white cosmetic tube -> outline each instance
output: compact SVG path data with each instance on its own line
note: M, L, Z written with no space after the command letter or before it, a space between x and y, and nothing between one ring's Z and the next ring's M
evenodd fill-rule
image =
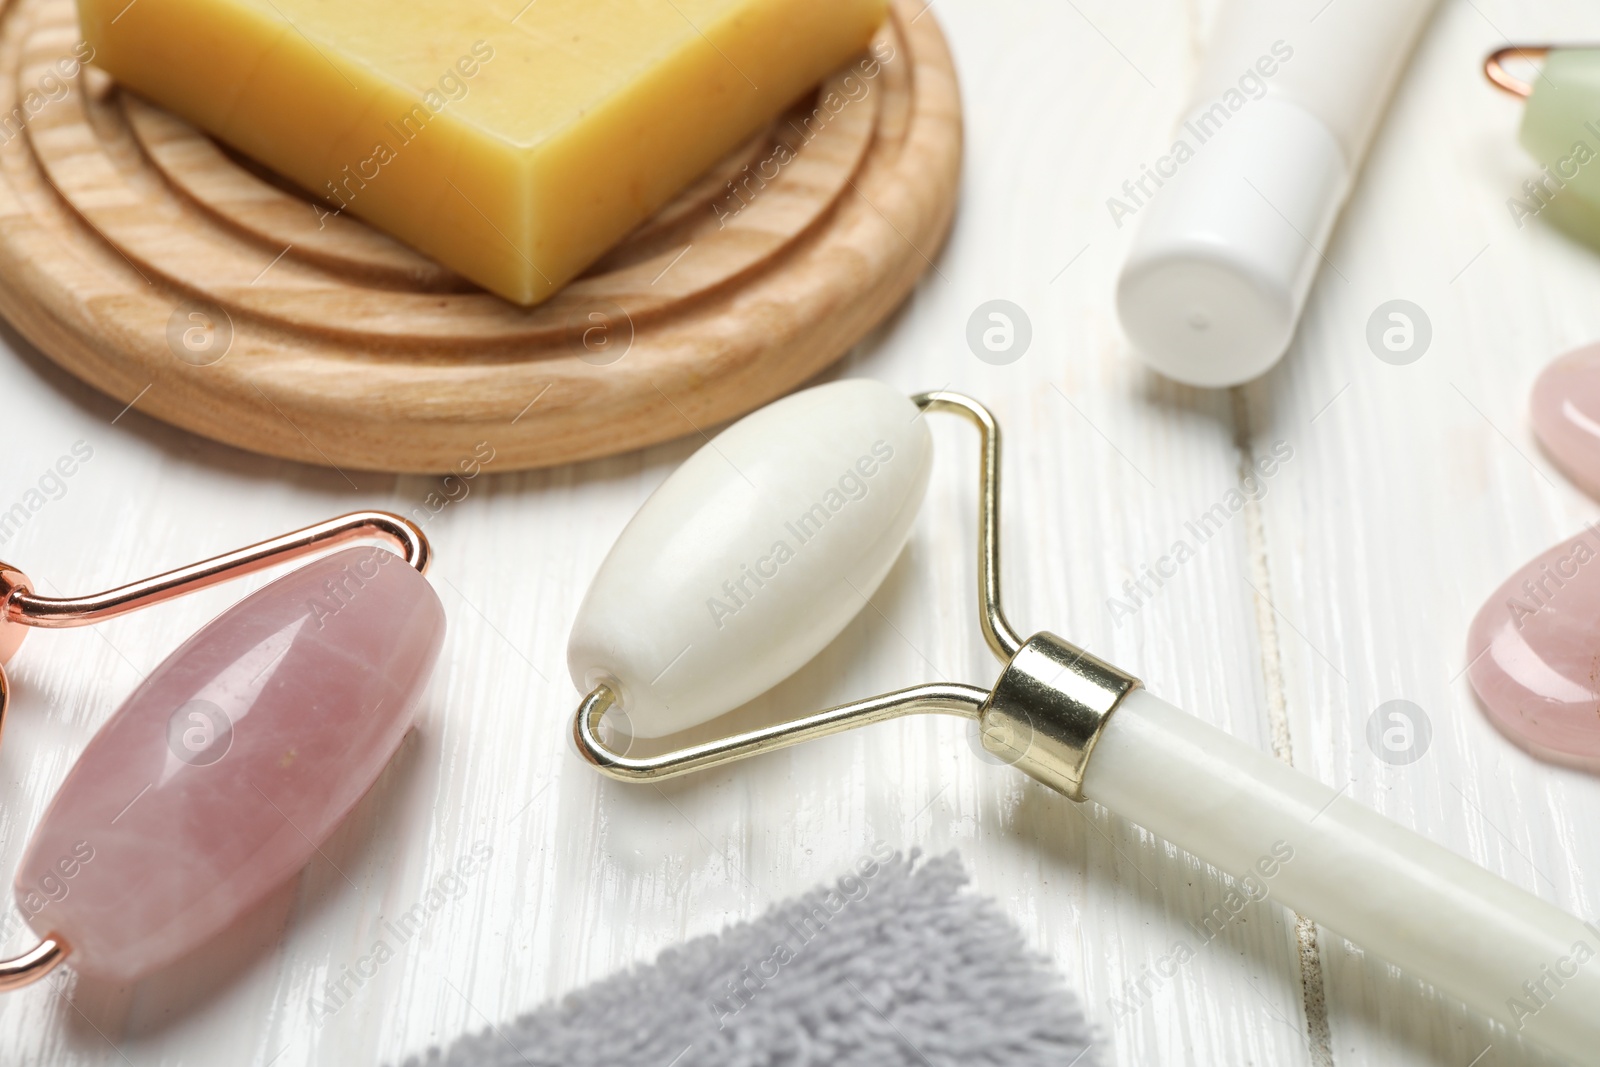
M1216 387L1238 384L1266 372L1287 349L1313 279L1324 262L1327 242L1392 90L1436 0L1233 0L1223 13L1171 148L1114 196L1108 205L1118 222L1137 215L1139 230L1119 278L1116 303L1124 329L1143 359L1158 372L1188 384Z

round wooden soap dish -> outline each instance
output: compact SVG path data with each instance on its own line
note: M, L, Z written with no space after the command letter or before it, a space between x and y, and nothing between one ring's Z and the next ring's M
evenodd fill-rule
M858 60L719 164L576 281L536 309L522 309L484 292L350 217L336 216L167 113L119 90L93 66L71 78L78 33L72 0L8 0L0 18L0 312L51 358L88 383L154 417L241 448L316 464L389 471L444 472L491 444L497 469L546 466L616 453L690 433L752 409L798 385L836 359L894 308L928 267L950 226L960 167L961 109L951 58L935 19L914 0L897 0L873 50L887 61Z

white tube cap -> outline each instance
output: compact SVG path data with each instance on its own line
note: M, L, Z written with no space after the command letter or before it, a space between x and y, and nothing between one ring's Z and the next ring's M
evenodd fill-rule
M1194 153L1151 199L1118 283L1117 306L1123 327L1144 360L1156 371L1187 384L1211 387L1236 385L1266 372L1287 349L1326 243L1350 187L1350 171L1337 140L1319 118L1293 102L1268 96L1229 114L1221 104L1185 123L1178 134Z

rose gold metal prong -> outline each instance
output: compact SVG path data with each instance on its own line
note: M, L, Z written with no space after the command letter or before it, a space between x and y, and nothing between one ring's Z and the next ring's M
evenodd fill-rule
M1550 45L1508 45L1493 52L1484 61L1484 73L1489 82L1497 88L1521 99L1527 99L1533 93L1533 85L1513 76L1505 69L1504 62L1509 59L1542 59L1552 50Z
M25 625L10 620L4 612L0 612L0 665L8 662L19 648L28 632ZM19 590L31 591L31 584L23 573L0 561L0 604L8 603L12 595Z
M0 992L7 992L27 986L44 978L64 961L71 950L66 941L53 931L30 951L13 959L0 961Z
M107 620L288 561L316 553L352 541L370 539L385 541L397 548L407 563L424 574L432 558L429 543L419 527L401 516L381 511L355 512L219 556L94 595L72 599L38 596L24 582L0 590L4 595L4 611L0 615L0 628L12 623L45 628L67 628ZM12 572L0 572L0 582Z
M0 664L0 735L3 735L6 715L9 709L10 696L9 681L2 662Z

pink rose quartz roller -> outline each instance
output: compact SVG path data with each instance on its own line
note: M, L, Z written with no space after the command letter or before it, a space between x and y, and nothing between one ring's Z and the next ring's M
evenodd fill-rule
M1493 593L1473 620L1468 637L1469 678L1491 721L1507 737L1538 758L1591 771L1600 771L1600 633L1596 624L1596 608L1600 601L1600 534L1592 526L1576 537L1547 550L1520 568Z
M658 488L619 537L590 587L573 626L567 660L583 698L572 727L579 752L601 772L623 781L653 781L764 753L801 741L917 712L976 719L984 749L1073 800L1094 800L1223 870L1264 884L1271 896L1536 1041L1587 1063L1600 1043L1600 930L1150 694L1135 677L1046 631L1023 639L1001 612L999 542L1000 431L988 410L969 398L944 391L907 398L876 382L842 381L794 394L740 420L692 456ZM966 417L980 432L977 598L982 634L1003 666L992 688L955 683L925 684L835 707L769 727L656 754L615 747L607 734L609 709L625 713L633 738L656 738L696 727L775 686L835 638L878 587L905 543L928 481L933 446L922 411ZM1555 967L1565 988L1552 999L1529 998Z
M1590 345L1565 354L1552 362L1540 373L1533 386L1530 403L1531 424L1536 436L1547 453L1578 486L1593 496L1600 498L1600 345Z
M28 627L62 628L108 619L243 575L359 540L389 542L403 554L370 544L343 547L272 582L226 611L185 642L146 678L88 743L33 834L15 879L16 900L30 926L44 938L33 951L0 964L0 991L37 981L70 956L76 970L117 981L131 981L178 958L221 930L303 866L376 779L403 738L443 642L443 609L424 573L431 553L422 531L399 515L361 511L95 596L67 599L37 596L22 573L0 564L0 666L16 651ZM0 667L0 718L10 694Z

